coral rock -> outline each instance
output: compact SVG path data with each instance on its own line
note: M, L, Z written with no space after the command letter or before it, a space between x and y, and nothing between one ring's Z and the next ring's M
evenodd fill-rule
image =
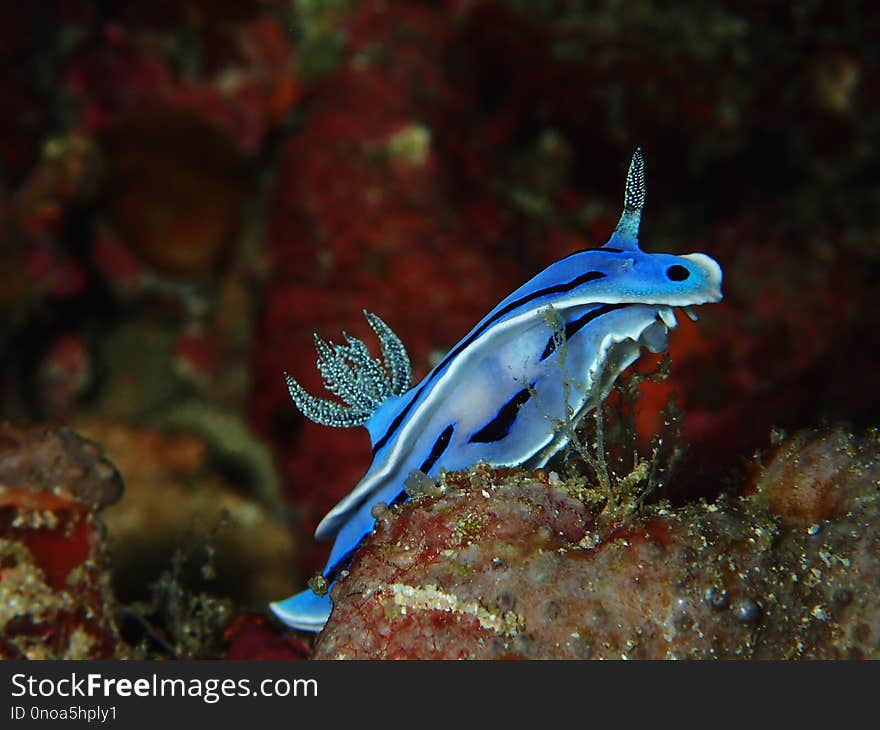
M766 500L770 511L777 515L784 526L792 528L805 528L839 518L863 495L871 495L871 484L876 485L880 470L872 461L877 455L877 441L860 440L840 430L827 433L803 432L787 442L775 455L757 483L758 497Z
M107 658L121 653L113 612L116 605L104 567L101 526L95 518L96 510L117 500L123 491L119 474L94 445L66 428L18 427L7 423L0 425L0 658Z
M73 510L99 509L115 502L121 497L123 489L120 475L95 444L81 437L68 428L36 427L24 428L5 423L0 425L0 499L3 505L42 504L54 503L69 504Z
M314 658L877 658L880 627L880 562L877 558L880 523L876 437L857 438L836 433L797 437L785 445L752 494L735 501L697 502L678 509L652 507L624 523L599 533L586 506L567 492L564 483L538 473L504 472L480 467L468 473L445 476L443 496L422 498L378 512L377 529L357 554L348 574L333 590L334 610L316 645ZM823 486L837 495L834 500L816 499ZM802 529L814 517L828 522Z

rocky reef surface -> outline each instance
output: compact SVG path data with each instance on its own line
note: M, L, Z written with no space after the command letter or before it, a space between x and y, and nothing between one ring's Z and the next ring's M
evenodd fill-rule
M287 544L251 506L210 486L186 496L177 483L199 463L199 441L168 443L155 435L112 430L103 434L116 449L123 438L154 439L150 454L174 448L179 472L137 468L124 455L118 462L134 493L128 508L113 515L124 503L120 472L96 444L66 428L5 426L0 447L0 655L9 658L86 658L226 655L230 658L515 659L560 658L879 658L880 635L880 437L874 430L858 437L841 429L795 433L754 463L739 496L696 500L675 506L661 500L612 515L584 476L561 478L557 472L478 467L410 484L411 501L375 510L378 527L357 553L347 575L333 588L334 611L317 641L292 635L258 612L233 614L233 602L190 590L183 557L155 552L182 529L161 516L170 510L186 523L209 491L239 530L209 537L210 558L201 563L223 579L212 588L243 606L281 589L271 581L271 544ZM175 568L155 576L148 601L124 600L134 590L122 577L149 575L144 559ZM250 579L234 567L241 554L265 567ZM278 555L276 569L282 582L290 555ZM162 539L145 542L143 529ZM223 588L232 575L238 589ZM95 423L85 431L101 434Z
M229 643L223 634L234 614L248 608L261 609L268 600L294 587L292 540L281 522L261 503L238 492L205 464L206 444L195 435L175 437L98 422L80 423L78 433L68 427L0 425L0 658L62 658L215 657ZM230 637L249 627L242 617Z
M334 611L315 648L315 658L427 659L596 658L880 658L880 440L875 432L861 438L833 430L825 433L801 433L782 444L742 498L695 502L677 508L655 504L621 523L599 528L591 511L555 473L530 473L479 468L465 474L448 475L439 485L440 494L378 511L378 529L357 554L348 576L333 588Z
M65 428L20 427L0 423L0 658L63 659L106 658L126 654L118 633L115 614L116 600L111 588L103 540L103 529L96 512L121 498L122 482L118 473L96 445Z

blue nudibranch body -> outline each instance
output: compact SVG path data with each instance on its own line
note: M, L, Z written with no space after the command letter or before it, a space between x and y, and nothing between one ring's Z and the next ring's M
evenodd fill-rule
M641 346L658 353L666 349L668 332L677 325L673 309L720 301L722 273L717 262L705 254L674 255L642 252L638 244L638 231L645 195L643 158L639 149L633 156L626 182L623 214L609 241L601 248L577 252L557 261L504 299L460 341L418 385L410 387L410 364L403 345L386 324L374 314L364 313L380 341L384 363L371 357L362 341L346 336L346 345L327 343L315 336L319 368L328 389L348 405L312 397L287 375L290 393L297 407L313 421L332 426L366 426L373 445L373 463L358 485L323 518L315 537L335 540L323 574L331 585L375 523L370 511L378 503L392 504L406 497L403 486L408 474L418 470L430 476L469 467L480 461L499 466L541 467L568 442L570 431L559 425L576 422L605 399L618 375L638 358ZM331 597L307 590L270 606L279 618L296 629L321 631L332 609Z

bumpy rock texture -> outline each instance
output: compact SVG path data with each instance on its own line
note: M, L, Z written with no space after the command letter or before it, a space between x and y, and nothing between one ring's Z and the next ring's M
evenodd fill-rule
M0 658L119 658L219 656L230 644L233 656L261 655L254 643L272 650L272 656L302 657L308 649L298 642L274 635L262 624L241 620L231 625L231 605L262 607L270 598L293 590L291 535L264 504L236 490L211 463L206 442L197 434L179 432L173 436L96 420L80 421L77 433L66 427L0 425Z
M96 445L65 428L0 426L0 658L22 658L91 659L125 655L115 625L116 600L110 589L102 541L102 528L95 518L98 509L120 498L123 486L115 468L104 457Z
M880 442L874 432L861 439L836 431L822 434L804 433L785 443L757 479L751 493L735 501L699 502L679 508L655 507L599 535L589 512L555 477L477 468L468 475L448 476L441 497L424 497L381 513L377 531L355 558L350 575L333 590L335 610L315 649L317 658L880 658L880 463Z

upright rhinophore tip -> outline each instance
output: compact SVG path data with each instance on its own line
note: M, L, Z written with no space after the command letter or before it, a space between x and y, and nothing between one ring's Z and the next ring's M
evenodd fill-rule
M628 211L636 211L640 213L644 205L646 194L644 160L641 148L636 149L633 155L626 179L624 205L624 209Z
M364 311L365 317L379 339L384 362L372 357L363 341L345 334L346 345L325 342L315 333L314 340L318 355L317 366L327 390L342 399L347 405L314 397L306 392L291 376L285 374L290 395L298 409L309 419L319 424L337 427L363 426L376 410L389 396L403 394L411 385L411 370L409 358L402 343L384 321L374 314Z
M640 146L633 155L626 180L623 212L613 235L614 245L623 248L638 248L638 237L641 215L645 200L646 192L644 160Z

